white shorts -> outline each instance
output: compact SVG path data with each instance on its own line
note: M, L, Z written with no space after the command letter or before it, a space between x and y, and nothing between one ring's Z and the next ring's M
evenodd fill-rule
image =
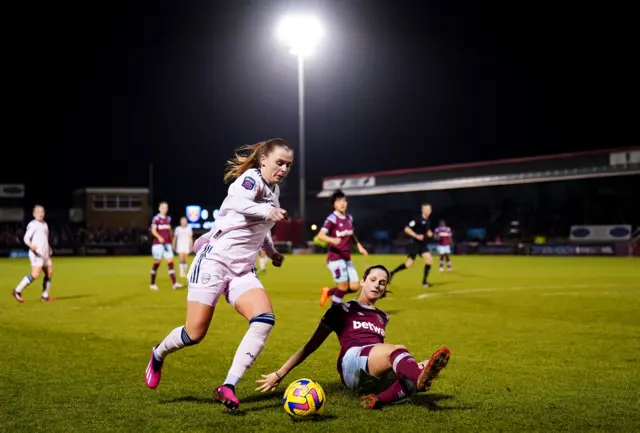
M451 249L450 245L439 245L438 244L437 249L439 255L451 254Z
M188 254L191 252L189 247L189 243L177 243L176 247L177 253L184 253Z
M171 244L153 244L152 247L152 256L154 260L159 260L163 259L168 260L174 258L174 253Z
M38 256L32 251L29 251L29 256L30 262L32 267L41 267L39 268L45 267L52 266L52 262L50 257L46 257Z
M225 264L206 256L211 249L211 245L206 245L197 253L195 258L190 267L187 278L189 282L187 300L201 303L207 305L212 306L216 305L220 296L224 294L226 299L231 305L235 305L236 300L245 293L255 288L265 289L255 272L255 268L241 275L234 274Z
M364 348L372 345L366 345L368 346L353 347L348 350L343 357L342 362L342 374L344 383L349 389L356 390L360 387L363 376L368 375L367 370L368 355L363 357L361 353Z
M333 277L335 283L339 283L348 282L359 282L359 277L357 271L352 261L338 260L326 263Z

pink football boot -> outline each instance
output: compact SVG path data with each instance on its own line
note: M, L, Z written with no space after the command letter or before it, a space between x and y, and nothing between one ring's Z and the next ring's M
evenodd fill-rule
M145 381L147 386L151 389L155 389L159 385L161 377L162 365L162 361L158 361L155 357L153 349L151 355L146 371L145 376Z
M237 409L240 405L240 403L232 389L224 385L214 388L213 394L215 399L225 405L229 410L233 410Z

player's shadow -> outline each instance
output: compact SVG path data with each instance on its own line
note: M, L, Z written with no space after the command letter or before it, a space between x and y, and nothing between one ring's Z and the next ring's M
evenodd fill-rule
M450 395L440 394L421 394L410 397L409 403L415 405L419 405L425 407L431 411L438 411L461 410L471 410L475 408L469 405L447 406L440 406L439 403L448 400L452 400L456 397Z
M56 297L56 301L65 300L77 299L89 297L93 297L95 295L84 294L82 295L78 295L64 296Z
M161 404L189 403L210 404L215 404L213 397L209 397L205 398L204 397L188 396L178 397L173 399L160 401Z

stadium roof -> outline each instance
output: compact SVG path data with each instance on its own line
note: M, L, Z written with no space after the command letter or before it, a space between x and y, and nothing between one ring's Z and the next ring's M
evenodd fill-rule
M452 189L567 180L640 174L640 146L632 147L550 155L438 166L326 177L323 181L322 191L316 197L328 197L337 189L341 189L350 195L373 195L420 191Z

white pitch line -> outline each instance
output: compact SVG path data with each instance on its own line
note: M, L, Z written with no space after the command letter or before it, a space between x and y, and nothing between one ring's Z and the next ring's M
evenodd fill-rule
M423 299L431 297L441 296L464 295L476 293L498 292L509 291L532 290L566 289L589 288L593 288L616 287L621 285L619 284L599 284L598 285L592 284L568 285L542 285L526 286L504 287L483 288L463 290L454 291L438 292L425 293L411 298L412 299Z

